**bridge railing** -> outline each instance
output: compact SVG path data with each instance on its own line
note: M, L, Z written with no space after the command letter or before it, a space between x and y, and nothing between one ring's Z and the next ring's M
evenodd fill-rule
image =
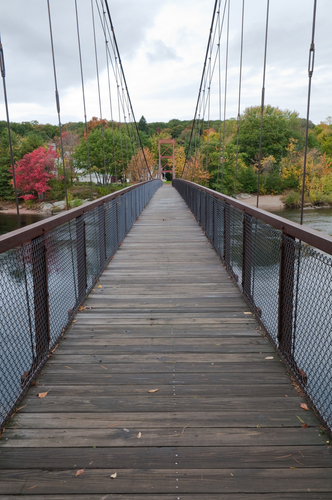
M112 257L137 218L154 193L163 184L158 179L129 187L72 210L7 234L0 237L0 297L1 319L0 325L1 365L0 396L0 424L4 424L29 385L32 379L50 355L70 322Z
M330 429L332 428L332 237L258 209L250 207L234 199L193 183L176 179L172 183L186 202L235 281L299 384Z

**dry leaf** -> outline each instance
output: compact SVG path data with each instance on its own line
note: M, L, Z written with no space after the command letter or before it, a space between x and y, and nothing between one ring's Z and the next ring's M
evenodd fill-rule
M97 290L93 289L91 290L94 292Z
M98 285L97 288L102 288L102 286L100 285Z
M158 389L154 389L147 391L150 393L154 393L160 390Z
M100 366L100 367L106 370L107 370L107 368L101 365Z
M77 477L78 476L82 475L84 473L85 469L82 469L77 471L75 476Z
M42 398L46 397L49 392L48 390L47 392L39 393L37 395L38 398Z
M117 472L116 472L112 474L111 473L110 478L115 479L117 476Z
M249 315L253 314L250 312L244 312L244 314Z
M80 306L79 309L79 311L82 311L86 309L86 307L84 306Z
M305 424L302 424L302 428L308 428L308 424L307 423L303 423Z
M65 368L69 369L73 369L70 367L65 365Z
M263 359L267 360L271 360L275 358L273 357L266 357Z
M142 435L140 431L137 435L137 438L140 439Z
M37 487L39 485L34 485L36 486L33 486L27 489L30 490L31 490Z
M74 323L75 323L78 321L76 320L71 321Z
M304 423L304 422L300 417L296 415L296 416L303 425Z
M302 403L301 402L300 406L302 409L308 411L309 409L307 405L308 404Z

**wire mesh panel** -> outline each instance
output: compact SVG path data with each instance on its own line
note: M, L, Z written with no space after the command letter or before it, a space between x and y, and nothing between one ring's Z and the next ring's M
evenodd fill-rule
M298 242L293 242L296 252L294 265L296 272L294 282L293 304L294 308L293 315L293 338L292 346L293 350L294 366L306 390L322 415L332 429L332 344L331 340L332 310L332 258Z
M144 207L163 182L155 180L140 185L106 199L93 208L86 207L70 220L65 223L61 222L64 216L58 216L59 223L55 228L36 237L31 237L29 242L21 241L21 247L8 250L0 254L0 304L1 308L0 339L1 372L0 385L0 424L3 425L10 415L17 402L28 387L32 379L43 364L65 330L78 308ZM29 230L35 233L37 224L30 225Z
M50 333L50 346L53 347L59 336L59 332L62 332L73 315L78 302L78 284L76 238L75 221L71 221L53 231L46 236L47 259L48 298ZM60 288L61 294L58 293Z
M239 284L242 283L242 264L243 232L243 214L232 206L229 210L230 228L230 246L229 267L234 278Z
M32 244L27 244L24 248L12 250L0 256L1 288L0 286L1 318L0 328L1 334L1 348L0 352L1 362L1 419L5 418L22 391L31 381L30 370L35 359L35 325L32 272ZM45 339L44 348L47 349L47 339ZM13 304L15 304L15 308L13 312Z
M332 430L332 257L299 241L296 237L285 233L283 229L285 225L278 229L254 216L245 213L245 205L241 211L232 200L197 185L176 179L173 184L185 200L226 266L255 312L302 388L307 394L328 426ZM277 218L270 216L272 223Z

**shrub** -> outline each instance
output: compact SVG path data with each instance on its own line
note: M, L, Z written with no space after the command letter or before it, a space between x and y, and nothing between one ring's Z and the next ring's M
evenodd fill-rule
M282 198L283 203L284 203L287 208L300 208L301 206L301 196L299 192L293 191L289 191L289 192L285 194Z

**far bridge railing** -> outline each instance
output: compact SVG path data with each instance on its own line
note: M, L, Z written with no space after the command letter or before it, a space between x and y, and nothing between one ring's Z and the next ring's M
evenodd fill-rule
M4 235L0 237L0 307L1 311L0 332L0 354L1 368L0 391L0 426L3 426L15 409L16 405L29 386L31 381L49 356L85 298L94 285L139 215L154 193L163 183L158 180L152 180L126 188L77 208Z
M250 207L232 198L188 181L176 179L172 183L184 199L255 313L302 389L307 395L329 428L332 429L332 237L261 210Z

